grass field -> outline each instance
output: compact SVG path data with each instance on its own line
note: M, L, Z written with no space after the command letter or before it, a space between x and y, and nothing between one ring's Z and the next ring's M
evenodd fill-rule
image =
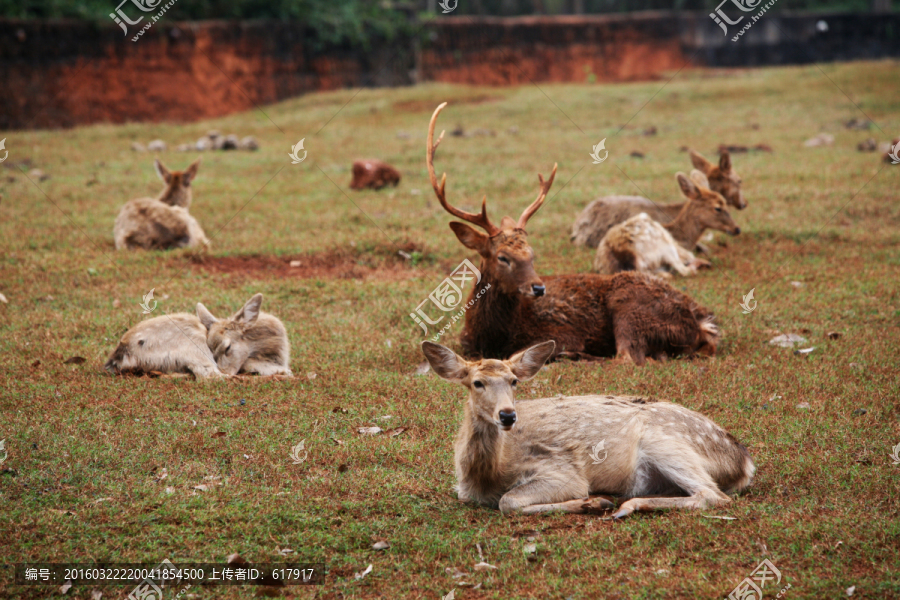
M724 598L767 557L783 574L779 586L764 589L768 599L789 583L783 598L841 598L855 585L854 598L900 598L900 467L889 456L900 437L900 168L855 148L867 136L886 142L900 133L900 62L883 61L744 71L687 70L668 82L475 88L441 85L314 94L258 110L202 123L101 125L67 131L3 132L10 155L0 172L0 293L0 431L8 456L0 469L0 534L3 562L221 562L233 552L255 562L326 562L326 585L287 591L300 598L440 598L456 588L455 598ZM518 390L520 397L597 393L637 394L672 400L709 416L749 447L758 468L753 485L724 510L636 515L618 523L591 516L508 517L455 500L452 441L461 418L464 390L430 374L419 376L421 330L408 316L463 258L478 259L453 237L428 182L423 155L430 113L441 100L450 102L438 126L449 130L435 164L448 174L448 199L471 210L485 193L491 216L518 215L537 194L537 177L559 162L558 178L543 209L528 223L539 275L588 272L593 253L568 243L569 224L585 204L601 194L642 194L660 203L679 200L674 172L691 169L684 145L715 159L718 144L770 145L774 151L733 155L750 207L731 213L744 232L711 241L714 269L673 283L715 311L724 336L715 360L681 360L639 368L609 363L554 363ZM100 367L120 336L144 317L138 302L153 287L160 312L191 311L199 300L218 315L233 312L256 291L288 327L295 380L234 380L215 383L109 376ZM212 128L259 138L260 151L204 153L191 210L213 242L208 252L115 252L111 227L121 205L130 198L158 193L151 155L130 151L132 141L191 142ZM385 159L404 173L399 188L353 193L348 187L352 159ZM807 358L765 343L779 333L801 333L815 349ZM56 597L57 588L13 587L9 567L0 580L0 597ZM187 597L249 597L253 587L191 588ZM836 136L833 147L804 148L803 141L824 130ZM184 168L197 154L160 153L169 168ZM359 436L357 427L407 428L398 435ZM848 130L843 123L866 115L879 125L868 131ZM303 137L309 158L294 166L286 154ZM595 166L587 154L604 137L610 158ZM494 135L450 137L455 126L494 130ZM753 287L758 307L744 315L739 302ZM99 587L105 598L125 598L130 587ZM291 448L303 440L308 455L300 465L291 460ZM494 570L475 572L479 545ZM442 341L458 350L459 322ZM93 587L73 587L66 596L90 598ZM25 174L36 166L51 178L34 182Z

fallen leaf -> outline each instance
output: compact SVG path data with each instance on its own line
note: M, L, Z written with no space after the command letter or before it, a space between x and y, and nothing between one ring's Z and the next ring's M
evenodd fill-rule
M64 364L82 364L86 362L86 358L78 356L72 356L64 361Z
M169 495L173 494L175 492L175 488L173 487L166 487L165 489L165 493Z
M477 571L483 571L496 570L497 567L488 563L484 562L480 562L475 564L473 568Z
M536 554L537 550L537 547L535 543L528 543L523 546L523 552L526 554Z
M390 544L388 542L384 541L377 541L372 545L372 549L377 550L385 550L389 548L390 548Z
M826 333L826 337L831 340L836 340L842 337L842 333L833 331L831 332Z
M801 402L796 405L796 408L801 409L809 409L811 405L807 402Z
M214 438L219 438L224 437L228 434L226 432L222 431L218 431L211 436Z
M93 590L91 593L91 600L101 600L101 599L103 595L101 591L97 590Z
M790 284L792 286L795 288L800 288L805 286L805 284L799 281L791 281Z
M808 340L798 335L794 334L784 334L775 337L768 341L769 344L787 348L792 348L797 343L804 343Z
M358 427L357 432L362 435L376 435L382 433L383 431L381 428L376 426L377 427Z
M31 365L32 368L36 368L40 366L41 365L41 361L39 360L35 360Z
M298 260L292 260L291 262L290 260L289 266L293 268L300 267L302 263Z
M421 376L427 374L431 368L429 361L423 361L417 366L415 371L415 375Z
M55 513L61 515L75 516L75 513L70 510L54 509L49 509L50 511Z
M307 375L307 379L310 381L314 380L317 376L318 375L314 372L308 372Z
M339 440L335 438L331 438L332 441L337 445L344 445L343 441Z
M843 541L839 541L835 544L835 548L836 550L839 546L843 545Z
M5 303L3 304L8 304L8 300L7 300L6 296L1 293L0 294L0 302Z
M193 489L201 491L209 491L211 488L211 486L206 484L199 484L201 485L194 486Z
M342 473L346 472L349 468L349 465L346 464L342 464L338 466L338 472Z
M95 505L102 502L108 501L112 501L114 499L110 497L103 497L95 500L91 503L91 504Z
M468 574L454 567L452 568L449 567L444 569L452 578L457 579L468 576Z
M849 597L853 596L855 592L855 586L851 586L846 589L846 595Z
M121 303L119 299L114 299L112 304L113 308L119 308L121 305Z
M255 592L255 596L264 597L278 597L283 596L284 592L283 588L272 586L258 586Z
M736 518L734 517L722 516L706 515L702 515L703 517L712 519L731 520L736 520Z
M340 407L335 407L332 409L332 413L340 413L344 414L348 412L347 409Z
M400 435L408 429L405 427L398 427L393 429L387 431L387 432L390 436L391 437L396 437Z
M859 416L863 415L867 413L867 409L860 408L853 411L853 416Z
M233 553L226 557L226 563L230 565L239 565L237 566L248 564L248 562L241 555L237 553Z
M444 596L442 596L442 600L455 600L455 587L454 589Z
M61 587L60 585L59 592L62 594L66 594L72 586L72 582L67 580Z
M816 347L809 347L811 348L799 349L794 351L794 354L803 356L808 355L814 351Z
M279 550L279 553L284 556L294 553L294 550L289 548L283 548Z
M666 576L669 572L668 570L664 569L660 569L656 571L655 574L659 576Z
M167 470L166 468L162 468L159 474L155 477L155 481L159 482L167 478L168 476Z
M356 580L360 580L362 579L371 573L373 569L373 565L369 564L367 568L364 571L353 574Z

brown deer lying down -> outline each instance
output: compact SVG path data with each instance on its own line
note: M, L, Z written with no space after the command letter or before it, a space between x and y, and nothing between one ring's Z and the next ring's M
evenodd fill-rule
M359 160L354 162L352 168L352 180L350 185L351 189L358 190L369 188L377 190L382 188L390 184L396 187L399 183L401 176L399 172L393 167L379 160L373 159L367 160Z
M481 287L491 286L466 313L461 342L466 355L503 359L540 341L555 340L558 355L576 358L594 358L618 355L639 365L648 357L663 359L673 355L698 353L714 355L719 333L711 312L660 279L650 275L630 272L609 276L586 274L539 278L534 269L534 253L528 242L525 226L529 218L540 208L554 180L556 167L546 183L539 174L541 189L538 197L523 213L517 222L505 216L498 227L489 221L483 199L481 214L467 213L448 204L445 195L446 173L438 184L433 162L434 154L444 135L433 143L435 122L446 102L436 109L429 125L426 160L431 182L440 203L449 213L484 229L484 234L463 223L453 222L449 225L462 244L480 254ZM473 301L474 289L468 300Z
M200 162L199 158L183 172L170 172L159 160L155 161L156 170L167 186L158 198L141 198L132 200L125 204L116 219L114 227L115 245L117 249L166 249L207 245L209 241L198 223L188 212L192 197L190 185L196 175Z
M289 344L284 326L278 318L259 310L263 296L257 293L234 316L219 321L201 304L197 303L197 315L179 313L157 317L143 321L126 332L104 366L111 373L148 373L154 370L165 374L190 373L198 379L221 377L245 373L255 373L261 375L292 375L289 366Z
M553 341L536 345L505 360L466 361L443 346L425 340L421 347L434 372L444 379L464 385L469 391L462 424L455 441L455 465L459 499L498 508L504 513L536 514L551 511L582 513L614 507L607 498L589 498L589 494L606 494L626 499L612 517L621 518L638 511L673 508L702 509L730 503L729 493L739 492L748 486L756 469L746 448L720 427L702 415L676 404L636 398L592 395L514 401L516 382L532 379L555 350ZM679 496L646 498L650 495Z
M611 227L643 212L659 223L666 224L676 218L687 203L659 205L648 199L638 196L608 196L592 201L579 215L572 226L571 241L576 244L596 248ZM727 152L721 154L718 166L713 165L698 153L690 151L691 159L696 169L707 176L709 189L722 195L728 204L740 210L747 206L741 190L741 179L732 166L730 156ZM686 248L693 250L696 242Z
M220 370L227 375L234 375L240 373L253 373L261 375L292 375L289 366L290 347L284 325L277 317L260 311L263 294L256 294L238 311L228 319L218 320L201 304L197 303L197 313L201 323L208 329L207 344L212 351Z
M741 232L725 208L725 201L721 195L708 189L706 177L697 170L691 172L691 179L679 172L675 177L682 191L689 200L675 219L667 224L663 225L655 221L646 213L640 213L610 228L598 246L593 265L593 272L608 274L631 270L652 273L668 277L670 270L684 276L694 275L699 268L711 266L708 261L698 260L686 248L694 248L703 232L708 228L716 229L736 236Z

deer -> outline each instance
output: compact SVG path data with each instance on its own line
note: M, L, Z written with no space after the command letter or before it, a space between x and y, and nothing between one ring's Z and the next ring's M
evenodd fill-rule
M654 220L644 211L610 228L598 246L593 263L593 272L609 274L631 270L649 272L670 278L669 269L685 277L695 274L698 269L712 266L708 261L696 259L686 248L694 248L703 232L708 228L723 231L731 235L740 235L740 229L733 221L725 206L725 199L719 194L709 189L706 177L699 170L693 170L690 179L680 172L676 174L676 179L683 194L689 199L676 218L667 224L663 225Z
M506 360L486 359L467 361L448 348L429 341L422 342L422 350L433 371L444 380L463 385L468 391L461 424L455 440L454 458L458 497L461 501L489 506L506 513L531 515L549 512L592 513L616 508L612 496L623 500L611 518L620 520L636 512L664 509L704 509L729 504L731 495L749 487L756 469L746 447L704 415L673 403L632 396L594 395L515 400L516 384L533 378L555 351L554 340L529 347Z
M220 378L225 376L218 367L214 356L207 344L207 328L202 325L197 315L186 313L177 313L144 320L127 331L104 365L107 372L116 375L126 373L137 374L159 372L166 375L191 374L198 380Z
M535 270L533 252L525 228L529 220L542 206L555 178L557 165L546 182L539 173L539 195L516 221L506 215L497 226L488 218L484 196L480 213L465 212L449 204L446 197L446 172L438 183L434 165L435 151L443 139L444 131L434 143L434 131L437 118L446 104L437 107L430 121L426 144L426 163L431 183L440 204L449 214L469 223L451 222L449 226L463 246L480 254L481 286L488 290L476 299L474 288L470 294L461 341L465 355L501 359L537 343L552 340L556 342L554 358L567 358L593 360L615 356L626 362L643 365L648 357L661 361L680 354L714 356L720 333L712 312L659 278L645 273L625 272L614 275L580 274L540 278ZM480 233L472 225L485 231Z
M284 325L278 318L260 310L263 298L262 294L257 293L249 300L233 315L225 319L218 319L201 303L197 303L197 315L206 332L206 344L212 352L219 369L227 375L248 374L293 376L289 366L290 345Z
M199 158L184 171L170 171L157 159L155 163L155 170L166 186L157 198L140 198L131 200L122 207L115 221L114 228L115 249L169 249L173 248L207 246L209 242L203 230L188 210L192 200L191 184L196 176L200 162Z
M642 212L646 213L654 220L662 224L666 224L677 218L687 203L659 205L648 199L640 196L609 196L594 200L577 217L573 225L570 238L573 244L596 248L610 228ZM747 207L741 188L742 180L732 166L730 155L727 151L721 153L718 166L714 165L697 152L691 150L690 155L692 163L696 169L706 176L708 183L705 187L722 195L727 204L741 210ZM686 249L694 250L697 245L695 241ZM700 250L706 251L701 245Z
M352 166L352 180L350 186L351 189L358 190L369 188L378 190L390 184L395 187L399 184L401 177L399 171L390 165L376 159L356 160Z

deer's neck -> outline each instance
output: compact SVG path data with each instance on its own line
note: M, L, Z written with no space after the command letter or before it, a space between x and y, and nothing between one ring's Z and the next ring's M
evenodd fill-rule
M685 203L674 220L664 226L676 241L686 248L693 248L697 243L705 228L701 225L696 217L696 204L692 201Z
M509 342L516 323L516 316L521 300L518 293L511 295L501 293L499 280L493 273L482 270L483 276L481 281L475 285L468 298L468 302L475 301L467 311L462 343L466 352L472 354L478 353L487 358L507 358L503 354Z
M458 481L460 498L464 500L470 499L487 504L497 504L507 487L501 462L503 446L503 439L496 425L473 417L470 397L466 406L464 420L456 440L455 457L456 474Z
M191 202L191 197L190 192L180 188L181 187L167 186L167 187L158 198L158 200L171 206L180 206L186 208L188 208Z

